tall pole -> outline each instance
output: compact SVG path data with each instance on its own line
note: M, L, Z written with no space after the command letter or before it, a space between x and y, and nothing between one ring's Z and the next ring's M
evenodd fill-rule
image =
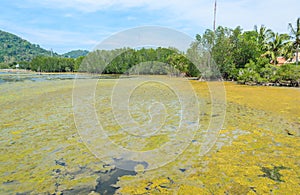
M216 12L217 4L217 0L215 0L214 9L214 15L213 28L214 33L216 29Z

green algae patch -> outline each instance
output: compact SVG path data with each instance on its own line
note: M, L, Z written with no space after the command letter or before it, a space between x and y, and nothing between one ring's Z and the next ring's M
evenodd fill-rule
M32 82L1 84L0 91L2 92L0 104L2 109L0 113L1 137L0 174L0 190L1 194L29 193L36 194L50 193L51 194L56 193L81 185L88 185L93 190L97 176L93 173L103 169L101 164L98 159L94 157L85 146L77 132L72 112L72 95L73 81L53 81L37 83Z
M152 136L146 139L146 144L144 148L142 149L147 151L149 150L152 150L163 145L164 144L169 141L169 139L168 135L165 135L161 134L163 135L158 135Z
M281 170L288 169L287 167L281 166L274 166L273 168L263 167L262 167L261 171L265 173L264 174L260 176L265 177L266 177L275 181L280 182L285 182L281 179L282 175L279 171Z

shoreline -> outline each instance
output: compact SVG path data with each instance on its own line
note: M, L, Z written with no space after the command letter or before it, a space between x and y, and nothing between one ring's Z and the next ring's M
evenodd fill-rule
M26 72L30 73L34 71L23 69L0 69L0 72L11 72L15 73L22 72L22 73Z
M11 73L23 73L28 74L47 75L66 75L64 74L73 75L117 75L115 74L101 74L97 73L79 72L37 72L29 70L23 69L0 69L0 72ZM266 82L262 83L252 82L245 82L233 81L219 80L219 82L233 82L240 85L255 86L277 87L297 88L300 88L300 84L298 83L293 83L289 81L281 82L273 83L275 82ZM210 82L208 79L208 81L201 79L194 79L197 77L185 77L189 80L197 81L202 82ZM144 76L163 76L161 75L142 75ZM136 75L129 75L132 76L138 76ZM211 81L215 82L214 80ZM141 75L137 75L140 76L142 76Z
M275 87L279 87L296 88L300 88L300 84L298 83L294 83L290 81L274 82L265 82L261 83L251 82L241 82L235 81L237 84L251 86L258 86Z
M93 74L91 73L75 72L39 72L23 69L0 69L0 72L11 73L26 73L37 74L44 75L59 74Z

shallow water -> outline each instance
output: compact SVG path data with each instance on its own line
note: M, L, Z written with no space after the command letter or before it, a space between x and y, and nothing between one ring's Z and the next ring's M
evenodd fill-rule
M118 75L100 75L80 74L65 74L61 73L57 74L53 73L54 74L42 73L36 73L8 72L0 72L0 84L2 84L8 82L12 83L15 82L22 82L27 81L38 82L42 82L54 80L65 80L84 79L115 79L119 77Z

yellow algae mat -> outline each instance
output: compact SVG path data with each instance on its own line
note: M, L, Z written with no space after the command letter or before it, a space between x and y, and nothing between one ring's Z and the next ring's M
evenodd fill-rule
M151 167L151 160L140 162L141 170L122 170L116 165L112 165L95 154L85 139L82 131L78 131L80 119L76 119L74 107L73 80L56 80L44 82L33 82L29 81L0 84L0 127L1 131L0 146L0 194L15 194L19 193L38 194L152 194L300 194L300 88L263 87L259 86L245 86L225 82L226 100L225 121L217 135L217 139L210 151L204 154L199 153L204 138L203 136L212 118L224 117L211 114L213 104L207 82L189 81L199 102L199 128L193 132L179 133L175 131L181 121L181 103L177 98L177 92L158 82L146 83L133 91L128 102L130 115L141 129L126 124L122 120L123 112L114 112L114 102L120 99L112 99L109 92L115 85L115 79L103 79L96 83L94 95L91 99L96 118L107 133L106 138L116 145L135 151L152 151L165 145L170 148L160 155L155 157L155 161L164 161L168 156L167 151L172 151L192 133L194 133L188 145L172 160L148 170L147 166ZM132 135L143 133L143 141L135 136L129 136L115 120L118 116L127 128L132 128ZM77 86L77 90L83 94L93 80L88 79ZM110 153L110 147L99 138L99 144L106 153ZM130 84L130 79L122 78L122 85ZM156 121L159 126L149 126L147 121ZM184 86L177 85L179 91L186 94ZM153 99L153 108L146 105ZM163 130L149 132L151 128ZM88 124L92 127L98 124ZM168 145L170 141L174 145Z

